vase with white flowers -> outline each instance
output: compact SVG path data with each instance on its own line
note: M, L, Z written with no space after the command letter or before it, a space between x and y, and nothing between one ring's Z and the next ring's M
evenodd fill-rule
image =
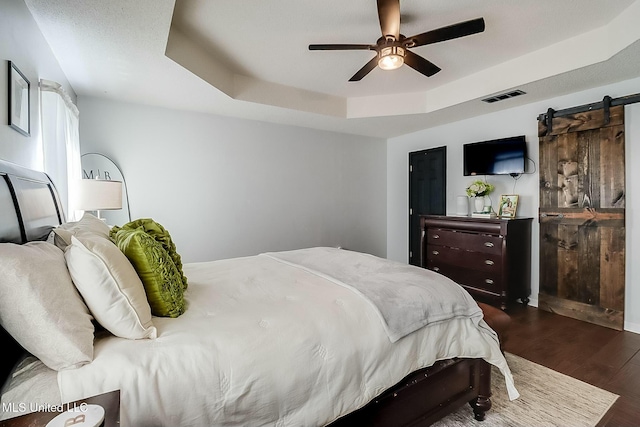
M475 212L483 212L485 204L485 196L488 196L495 188L493 185L486 182L479 180L473 182L466 188L466 192L469 197L475 198L474 202Z

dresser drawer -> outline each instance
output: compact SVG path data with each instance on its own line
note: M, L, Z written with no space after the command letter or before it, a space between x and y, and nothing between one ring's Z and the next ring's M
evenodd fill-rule
M427 245L437 245L448 246L456 248L462 248L471 251L489 253L498 255L502 253L502 249L503 237L496 235L492 235L472 233L445 229L429 228L426 231Z
M499 254L469 251L462 249L453 247L438 245L428 245L427 250L426 257L428 261L432 261L434 265L443 264L456 265L474 270L486 272L491 272L496 275L500 275L502 270L502 263L503 259Z
M499 272L484 271L480 271L449 264L446 264L429 260L427 264L428 269L435 271L448 277L461 285L469 286L474 288L481 289L499 295L503 290L503 282Z

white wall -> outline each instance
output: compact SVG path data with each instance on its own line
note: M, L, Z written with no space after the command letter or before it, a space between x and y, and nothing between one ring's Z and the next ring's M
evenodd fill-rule
M447 211L454 214L456 210L456 195L465 195L464 190L474 178L462 176L462 144L517 135L526 135L529 155L538 167L537 116L550 108L558 110L597 101L608 95L614 98L640 92L640 78L623 82L481 116L390 139L387 143L387 197L388 201L387 220L387 258L408 262L408 152L443 146L447 146ZM627 196L626 200L627 240L627 263L625 311L625 328L640 332L640 267L635 262L640 252L640 234L638 222L640 215L640 192L629 192L640 179L640 150L637 146L640 142L640 106L626 106L626 134ZM532 304L536 306L539 287L539 229L537 221L539 176L536 169L535 173L524 175L517 181L508 176L491 176L486 179L497 186L492 198L495 211L500 194L520 194L518 215L533 217L532 276Z
M337 246L386 256L386 149L385 140L188 112L118 102L79 96L81 152L99 152L113 159L124 174L129 192L132 218L151 217L166 227L174 239L182 256L188 262L257 254L264 251L283 250L320 245Z
M0 158L26 167L43 170L43 157L41 140L39 106L38 85L39 79L47 79L60 83L74 100L76 95L70 86L48 44L44 38L30 12L22 0L0 0L0 56L1 60L0 69ZM14 62L20 70L31 83L30 102L31 128L31 136L25 136L12 129L8 124L8 61Z

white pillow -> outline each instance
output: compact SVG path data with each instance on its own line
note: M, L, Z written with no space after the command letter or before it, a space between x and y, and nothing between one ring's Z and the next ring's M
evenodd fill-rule
M85 212L82 218L76 222L68 222L57 227L52 230L52 234L48 240L49 242L53 243L61 249L65 250L67 246L71 244L71 236L74 235L90 234L97 235L109 239L110 227L102 220L93 215Z
M142 282L128 259L112 241L97 235L81 234L71 237L71 243L64 252L70 274L76 286L96 320L106 329L116 336L131 339L156 338L157 332L152 322L151 311Z
M63 252L55 246L45 242L33 242L22 245L4 243L0 244L0 323L24 349L37 357L50 368L56 370L75 368L93 361L93 349L94 329L89 311L73 284L65 263Z

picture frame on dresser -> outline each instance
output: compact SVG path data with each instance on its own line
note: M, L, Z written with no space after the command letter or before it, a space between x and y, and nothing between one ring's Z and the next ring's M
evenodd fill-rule
M517 208L519 199L519 195L501 195L499 206L499 210L498 215L501 218L515 218L516 216Z
M8 83L8 120L10 127L22 134L30 137L30 82L12 61L8 61L9 74Z

